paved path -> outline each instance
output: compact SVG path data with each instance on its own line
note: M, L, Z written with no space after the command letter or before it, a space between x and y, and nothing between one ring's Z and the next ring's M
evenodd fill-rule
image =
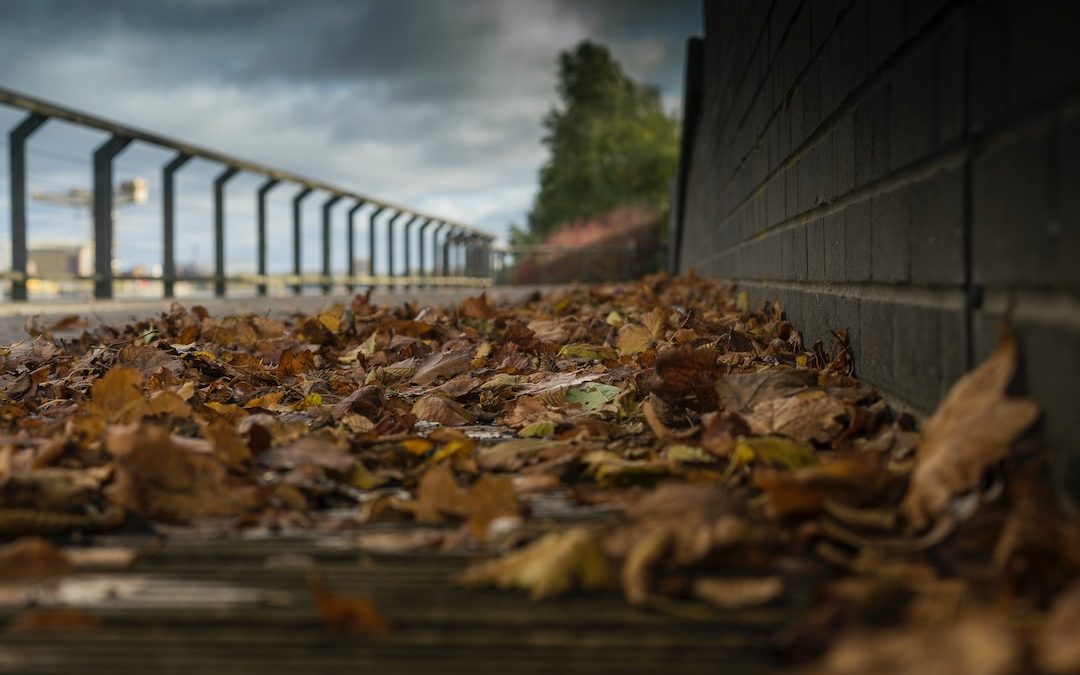
M126 300L71 302L72 301L15 303L8 301L0 305L0 346L29 338L25 328L28 318L37 316L39 324L46 325L66 316L77 315L85 319L90 325L126 323L156 315L169 309L174 300ZM311 313L338 302L349 303L351 295L326 295L232 298L183 298L175 301L186 306L203 305L215 316L251 313L268 314L280 319L297 312ZM393 304L406 301L412 301L430 305L441 305L458 302L467 297L479 293L479 289L434 289L411 291L374 292L371 301L380 304ZM536 287L502 287L487 289L488 297L494 300L517 301L536 291ZM79 332L57 334L64 338Z

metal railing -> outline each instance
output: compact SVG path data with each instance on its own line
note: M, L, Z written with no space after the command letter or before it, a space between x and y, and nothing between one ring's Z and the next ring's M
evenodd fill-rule
M27 111L28 115L9 132L10 169L11 271L0 276L11 281L11 299L26 301L28 279L57 280L56 276L28 275L26 146L30 137L52 118L111 134L92 154L94 274L86 276L72 275L66 278L93 282L95 298L112 299L115 280L162 281L164 297L172 298L176 282L200 280L212 283L215 296L223 297L230 282L254 284L258 295L266 295L269 286L283 284L299 295L306 285L317 285L327 294L338 284L351 292L358 287L461 286L487 285L490 276L493 236L476 228L320 181L135 128L0 88L0 103ZM123 275L114 273L113 160L135 140L177 152L163 168L162 223L163 249L161 276ZM213 181L214 274L197 279L177 275L175 259L175 173L196 156L222 165L222 170ZM256 191L256 275L226 275L224 245L226 225L225 185L241 171L266 177ZM292 275L267 275L267 194L280 184L294 184L302 189L292 198ZM329 195L322 204L321 275L305 274L301 264L302 202L316 189ZM345 275L331 275L331 208L343 199L354 203L347 213L347 269ZM368 268L365 275L355 269L356 250L355 223L357 212L368 206ZM386 274L376 275L376 229L382 216L385 229ZM394 271L395 226L404 216L404 270ZM412 227L416 226L418 245L413 247ZM431 230L430 247L425 246L425 236ZM426 261L425 251L430 249L431 259Z

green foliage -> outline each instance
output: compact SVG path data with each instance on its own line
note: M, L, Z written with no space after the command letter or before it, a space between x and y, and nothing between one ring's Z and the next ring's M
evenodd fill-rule
M595 216L618 206L630 204L647 204L662 209L666 208L668 186L676 171L678 154L678 123L663 111L659 91L655 88L637 84L627 76L606 47L585 40L559 56L559 93L561 104L545 117L545 143L551 154L540 173L540 189L529 215L529 234L534 240L543 238L563 223Z

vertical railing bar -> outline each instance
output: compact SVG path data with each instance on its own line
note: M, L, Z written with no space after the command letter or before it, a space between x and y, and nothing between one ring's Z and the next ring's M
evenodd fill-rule
M368 275L371 280L375 278L376 263L375 257L376 251L376 224L377 217L387 208L379 205L369 216L369 229L368 233L369 237L368 256ZM372 282L370 288L374 288L374 283Z
M293 203L293 273L296 278L293 288L294 295L301 295L303 291L302 274L302 214L301 203L314 189L306 187L294 196Z
M257 249L257 274L260 278L256 288L257 295L261 297L267 295L267 285L265 281L267 273L267 242L266 201L268 193L281 182L277 179L269 178L257 189L257 221L256 225Z
M407 280L410 276L411 270L411 227L421 218L414 214L405 224L403 228L404 237L403 248L404 266L403 275Z
M162 208L162 220L163 252L162 265L163 287L163 297L169 299L173 298L175 294L176 267L175 262L175 216L176 212L175 199L175 173L193 158L190 154L180 152L162 168L162 183L163 187Z
M418 260L417 264L418 270L415 276L419 279L423 279L426 275L425 266L425 237L427 229L435 222L433 218L427 218L418 231Z
M349 293L355 292L355 285L353 282L355 275L355 214L366 204L366 200L358 200L356 204L348 210L347 221L347 233L346 252L347 256L346 269L348 280L346 284L346 288Z
M131 138L113 135L93 152L93 218L95 251L94 260L94 296L98 299L111 299L113 295L113 274L112 263L114 242L113 193L113 159L132 142Z
M386 286L387 290L393 290L393 285L391 281L394 276L394 226L396 222L404 213L403 211L397 211L387 222L387 282Z
M431 269L430 273L426 273L429 287L434 285L434 278L438 269L439 257L438 239L440 233L448 224L444 221L440 221L433 231L432 235L431 246L432 255L431 264Z
M225 240L224 236L225 224L225 189L226 183L239 173L239 169L228 167L219 174L213 183L214 197L214 259L215 263L214 297L224 297L226 289L225 250Z
M36 113L31 113L20 122L9 134L9 165L11 233L11 269L15 276L12 281L11 296L13 301L27 301L27 276L28 268L26 189L26 144L30 136L40 128L50 118Z
M327 199L323 204L322 215L322 268L323 282L321 287L324 294L328 294L332 291L331 272L331 241L330 237L331 225L331 208L342 198L341 195L335 195Z

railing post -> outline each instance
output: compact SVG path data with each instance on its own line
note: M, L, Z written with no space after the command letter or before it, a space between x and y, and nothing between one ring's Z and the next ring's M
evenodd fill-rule
M421 279L426 276L425 265L425 237L427 229L435 220L428 217L418 230L418 272L416 276Z
M225 269L225 245L224 234L225 212L224 200L226 183L239 173L238 169L229 166L214 180L214 246L215 268L214 293L215 297L224 297L226 288Z
M369 244L368 248L369 258L368 262L369 288L374 288L376 241L376 219L386 208L382 206L378 206L369 216Z
M174 298L174 287L176 275L175 256L175 173L184 165L191 160L192 156L181 151L167 164L163 167L162 174L163 195L162 200L163 248L162 273L163 281L163 298Z
M387 282L386 286L387 290L392 290L393 287L392 280L394 276L394 228L395 222L405 213L398 210L387 222Z
M294 295L301 295L303 291L302 274L302 223L301 202L312 192L312 188L304 188L293 198L293 273L297 280L293 287L293 291Z
M367 203L363 200L359 200L348 212L347 221L347 236L346 251L347 255L346 268L347 278L346 288L349 293L354 292L355 288L353 281L355 274L355 214Z
M432 280L436 275L438 268L438 264L440 256L438 239L440 233L447 224L444 220L434 228L432 235L431 246L432 256L430 273L426 275L428 279L428 286L433 288L434 284Z
M454 235L455 229L451 226L445 235L442 247L442 262L440 272L441 277L449 277L450 249Z
M12 265L11 269L15 277L12 281L11 290L12 301L27 301L27 282L26 277L28 264L26 202L26 160L25 146L28 138L49 119L45 116L35 113L29 115L9 133L10 169L10 198Z
M113 273L112 264L114 240L113 197L113 159L132 142L131 138L114 135L99 147L93 153L93 211L95 259L94 297L100 299L111 299L113 295Z
M326 200L323 205L322 214L322 274L324 278L321 286L324 294L328 294L332 291L331 270L331 241L330 237L331 225L331 208L341 199L341 195L335 195Z
M414 215L406 222L403 229L404 233L404 243L403 247L404 259L404 263L403 276L408 280L410 276L411 256L411 229L414 223L419 220L419 216ZM406 283L406 288L409 286Z
M265 279L267 272L266 200L268 192L279 184L279 180L270 178L260 186L257 192L257 275L261 277L256 288L257 295L261 297L267 295L267 286Z

